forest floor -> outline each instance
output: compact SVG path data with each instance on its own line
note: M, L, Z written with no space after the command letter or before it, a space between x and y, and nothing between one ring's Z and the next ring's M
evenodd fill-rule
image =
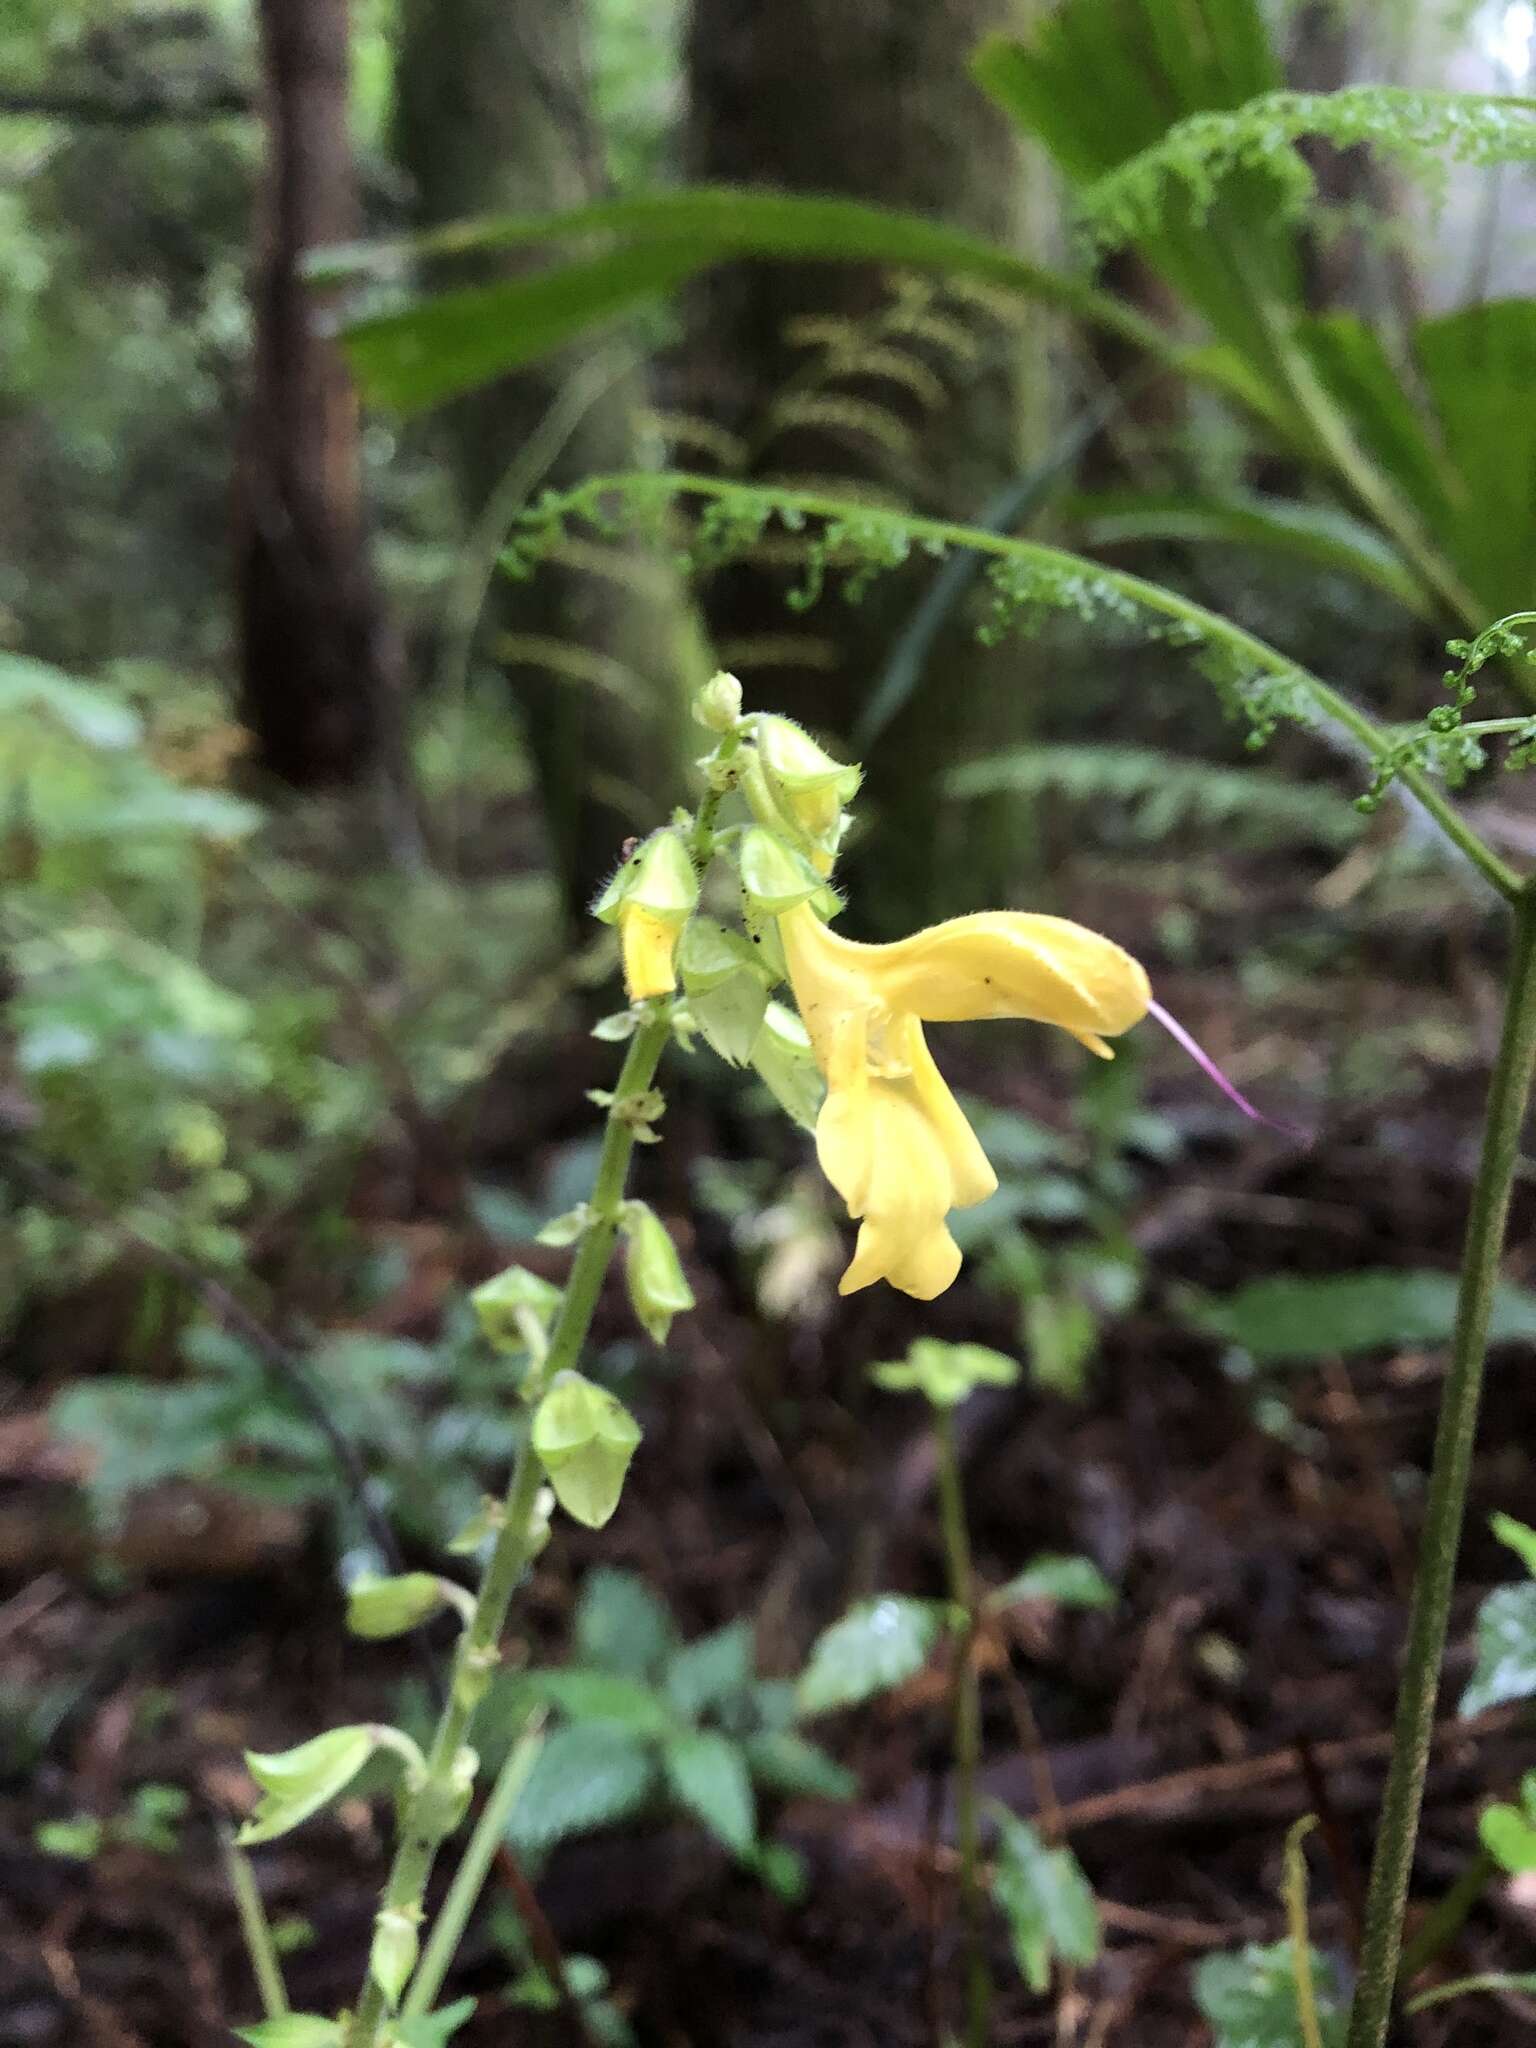
M1191 1968L1205 1955L1285 1934L1279 1884L1286 1826L1313 1811L1312 1920L1316 1944L1347 1979L1383 1772L1399 1642L1444 1356L1434 1349L1388 1349L1287 1374L1282 1428L1169 1303L1182 1283L1224 1291L1266 1274L1452 1266L1465 1214L1482 1042L1399 1109L1328 1116L1310 1147L1191 1111L1184 1160L1143 1180L1128 1222L1154 1276L1139 1308L1109 1328L1080 1402L1025 1388L979 1394L959 1416L979 1575L997 1585L1039 1551L1089 1553L1122 1595L1104 1612L1021 1607L984 1647L986 1792L1072 1843L1103 1905L1106 1953L1046 2000L1020 1986L997 1923L995 2043L1197 2044L1210 2038L1191 1998ZM0 2040L26 2048L213 2048L254 2004L215 1839L215 1822L249 1806L241 1749L274 1749L336 1721L374 1718L413 1665L406 1648L346 1643L323 1530L277 1517L222 1543L200 1496L190 1544L173 1541L189 1501L170 1488L148 1571L70 1557L17 1534L68 1486L43 1418L50 1387L34 1385L0 1417L0 1648L8 1710L28 1701L36 1768L0 1785ZM901 1352L916 1326L1011 1347L1015 1307L968 1276L917 1325L910 1304L878 1288L824 1317L774 1323L759 1314L724 1225L705 1215L688 1250L702 1311L676 1326L670 1370L648 1383L644 1441L618 1518L598 1536L562 1522L520 1611L537 1654L557 1656L576 1582L599 1559L644 1573L690 1632L751 1614L764 1671L793 1671L815 1633L863 1592L942 1590L932 1463L917 1406L869 1390L863 1365ZM554 1853L538 1892L560 1944L601 1958L640 2043L672 2048L928 2048L959 2021L952 1852L946 1839L947 1676L937 1667L819 1731L860 1780L854 1804L782 1808L775 1830L807 1859L803 1900L786 1905L681 1822L591 1836ZM1485 1525L1494 1508L1529 1515L1536 1390L1526 1351L1507 1346L1494 1356L1415 1889L1424 1900L1445 1891L1475 1852L1477 1807L1536 1764L1536 1740L1517 1707L1458 1722L1477 1599L1516 1571ZM270 1911L314 1929L287 1967L297 2006L332 2011L354 1994L385 1848L378 1810L355 1800L259 1854ZM172 1853L124 1841L81 1863L43 1852L33 1829L67 1814L116 1812L142 1782L189 1787L193 1800ZM415 1249L393 1327L429 1338L444 1302L486 1270L478 1232L399 1218L379 1229ZM568 2019L507 2010L507 1961L477 1936L453 1988L482 1996L461 2044L570 2042ZM1447 1973L1530 1967L1536 1902L1507 1885L1491 1888L1445 1961ZM1448 2003L1412 2023L1422 2048L1523 2039L1536 2007L1512 1995ZM986 1089L1049 1124L1059 1107L1012 1048ZM1536 1277L1536 1193L1518 1198L1507 1270ZM1177 1122L1198 1098L1188 1075L1152 1096ZM720 1142L697 1113L678 1127L684 1151ZM1273 1078L1305 1059L1304 1032L1269 1055ZM615 1287L601 1311L613 1331L624 1315Z

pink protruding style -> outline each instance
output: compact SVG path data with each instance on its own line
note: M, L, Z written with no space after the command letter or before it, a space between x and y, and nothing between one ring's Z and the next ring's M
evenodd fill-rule
M1149 1013L1193 1060L1221 1092L1246 1116L1303 1143L1311 1142L1307 1134L1264 1115L1243 1095L1193 1037L1164 1007L1154 1000L1149 1005Z

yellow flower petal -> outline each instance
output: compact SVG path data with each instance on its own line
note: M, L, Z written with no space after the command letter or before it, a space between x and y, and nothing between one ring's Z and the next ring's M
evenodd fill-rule
M818 1127L818 1153L854 1217L863 1219L855 1254L839 1285L845 1295L882 1278L919 1299L931 1299L950 1285L960 1269L960 1253L943 1220L956 1201L953 1178L943 1146L909 1081L870 1079L851 1095L829 1096ZM822 1143L823 1124L831 1125L831 1143Z
M676 987L674 955L680 927L677 921L659 917L635 904L626 902L619 910L623 970L627 993L632 1002L672 993Z

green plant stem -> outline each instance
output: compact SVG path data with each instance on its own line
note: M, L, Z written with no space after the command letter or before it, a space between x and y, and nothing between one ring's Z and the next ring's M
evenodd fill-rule
M950 1597L964 1615L956 1653L954 1732L957 1842L960 1862L960 1900L966 1947L967 2048L987 2048L993 1987L987 1960L984 1902L981 1888L979 1831L980 1703L974 1652L977 1623L975 1586L959 1462L951 1409L933 1406L942 1533Z
M1406 2010L1415 2014L1452 1998L1479 1993L1516 1992L1528 1994L1536 1990L1536 1973L1515 1973L1487 1972L1464 1977L1433 1988L1419 1995L1409 2002Z
M517 1456L502 1511L501 1526L476 1598L474 1617L460 1636L449 1692L428 1751L423 1781L407 1802L398 1845L382 1897L381 1910L418 1920L438 1848L457 1823L452 1788L455 1769L498 1652L497 1648L513 1595L531 1554L542 1470L526 1436ZM651 1013L632 1038L610 1106L591 1202L591 1218L575 1256L538 1383L539 1389L576 1362L586 1338L613 1247L628 1168L639 1126L633 1112L636 1100L648 1090L671 1030L671 1004L650 1004ZM388 2009L385 1993L370 1970L347 2035L347 2048L376 2048Z
M1317 1825L1317 1815L1307 1814L1291 1826L1285 1839L1283 1892L1297 2011L1304 2048L1324 2048L1317 2004L1308 1916L1308 1886L1304 1839Z
M960 548L1075 578L1091 577L1141 608L1191 629L1196 641L1224 648L1259 672L1295 683L1319 714L1318 723L1336 726L1375 764L1391 755L1393 739L1350 699L1264 641L1181 594L1071 552L975 526L901 514L881 515L851 500L783 487L739 485L681 471L660 474L616 473L591 479L570 493L565 502L575 515L600 508L610 494L632 488L726 501L746 496L780 513L874 526L884 519L913 541L933 543L936 548ZM1513 903L1521 896L1522 880L1466 822L1446 795L1420 767L1405 763L1396 776L1446 838L1502 897Z
M401 2018L419 2017L432 2009L504 1836L506 1827L543 1744L542 1714L509 1750L471 1835L437 1915L419 1966L401 2006Z
M1427 1910L1411 1941L1404 1944L1397 1976L1399 1990L1406 1988L1420 1971L1437 1958L1453 1942L1499 1867L1488 1851L1480 1848L1447 1891Z
M249 1858L238 1846L231 1833L221 1827L220 1840L231 1890L265 2020L286 2016L290 2009L277 1952Z
M1351 2011L1347 2048L1381 2048L1390 2021L1410 1879L1479 1409L1488 1332L1523 1124L1536 1063L1536 897L1528 888L1518 905L1501 1040L1489 1091L1480 1162L1471 1197L1450 1366L1441 1401L1396 1713L1392 1752L1368 1890L1359 1977Z

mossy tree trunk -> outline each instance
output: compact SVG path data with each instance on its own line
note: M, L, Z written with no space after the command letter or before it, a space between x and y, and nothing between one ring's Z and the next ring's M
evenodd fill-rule
M534 760L551 848L573 923L616 861L624 837L661 821L680 791L684 697L703 669L691 614L668 567L636 546L593 541L543 560L529 581L496 588L481 637L505 671ZM396 115L396 151L414 186L422 224L502 211L532 214L571 207L601 194L604 175L587 101L582 7L568 0L405 0ZM477 519L511 473L522 474L531 494L637 462L637 419L648 397L644 376L615 355L609 374L590 350L531 367L454 406L445 417L466 511ZM529 459L565 406L569 426L544 462Z
M693 291L683 409L736 437L738 466L747 476L878 494L913 509L974 520L1026 462L1025 421L1043 434L1039 389L1023 390L1022 365L1044 362L1029 308L860 266L744 263L710 273ZM1027 198L1016 137L967 76L968 57L982 34L1014 18L1006 0L774 0L694 0L686 53L691 88L690 171L693 177L863 198L918 211L1019 247ZM1023 847L1017 810L955 809L938 799L935 782L946 766L978 748L1019 742L1029 733L1030 662L1017 646L989 652L976 644L972 609L943 631L908 702L871 750L867 809L880 805L857 902L866 923L897 925L1016 887ZM936 569L926 558L913 571L880 578L857 610L830 594L805 614L784 606L797 572L783 562L737 565L714 578L704 600L723 663L741 673L752 700L790 712L833 740L848 741L873 682Z

